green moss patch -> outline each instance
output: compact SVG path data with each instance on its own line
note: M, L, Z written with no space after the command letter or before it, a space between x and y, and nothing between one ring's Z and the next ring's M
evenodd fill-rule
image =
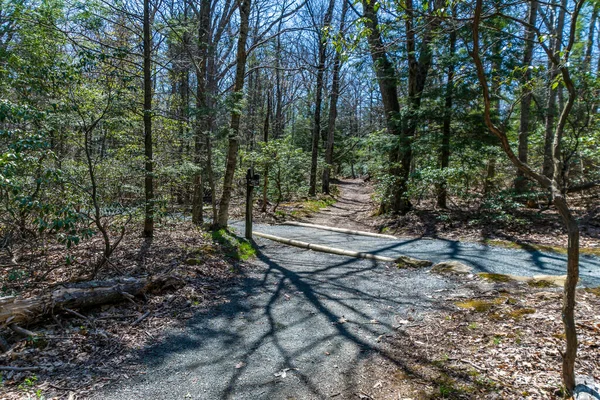
M498 299L488 300L472 299L460 302L457 302L454 304L460 308L467 309L471 309L477 312L486 312L490 310L493 306L498 305L504 302L506 300L503 298L496 298Z
M489 280L495 282L500 282L504 283L513 281L514 279L508 275L503 274L491 273L481 273L477 274L477 275L487 280Z
M285 218L288 215L292 217L297 219L302 218L317 212L332 205L336 203L335 197L330 196L324 196L316 199L312 199L300 202L290 203L281 204L281 207L289 210L291 207L291 211L280 210L276 212L276 216Z
M593 294L599 297L600 297L600 287L597 287L593 288L586 288L585 291L589 293Z
M224 250L227 256L240 261L244 261L256 256L256 250L248 240L238 237L234 235L225 229L220 229L211 233L212 239L219 244Z
M530 287L541 288L546 288L555 286L556 285L552 282L547 280L541 279L540 280L532 279L527 282Z
M515 320L519 320L524 316L530 314L532 314L536 312L536 310L531 308L519 308L521 309L516 309L509 312L508 315L511 318Z

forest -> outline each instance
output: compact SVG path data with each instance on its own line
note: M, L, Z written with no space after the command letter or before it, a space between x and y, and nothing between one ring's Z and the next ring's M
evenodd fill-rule
M422 289L457 292L490 284L497 296L482 307L492 316L512 301L526 302L545 292L552 307L552 332L539 332L539 342L554 341L557 352L547 361L556 374L534 390L487 377L483 359L467 363L487 380L442 372L428 380L428 397L401 385L389 390L408 398L567 398L576 395L582 372L600 385L600 318L597 314L600 289L600 1L589 0L0 0L0 398L8 398L112 398L100 389L123 374L117 354L131 354L195 318L195 310L235 303L229 290L268 266L312 303L321 295L307 273L279 259L287 255L300 261L296 240L345 250L337 256L384 261L391 247L372 249L376 240L414 238L498 248L490 265L455 255L443 257L475 272L455 271L438 284L467 275L466 282ZM237 380L253 363L240 357L224 392L191 393L189 398L234 398L241 393L253 393L250 398L288 398L289 392L238 392ZM390 261L407 264L397 273L423 280L420 261L441 262L442 250L406 252L400 248ZM323 304L310 303L347 337L350 311L325 313ZM305 383L297 398L326 398L312 376L299 379ZM339 398L387 398L384 394L343 387ZM258 239L242 238L244 216L253 213ZM279 380L303 370L287 360L274 373ZM378 353L399 369L397 354L407 344L387 343L397 351ZM504 261L502 251L528 255L528 262ZM147 393L142 398L188 398L186 394ZM450 344L443 342L441 357L463 363L467 356L447 356ZM368 230L372 238L352 244L347 237ZM244 210L249 184L255 186L249 212ZM333 259L312 258L303 264L328 265ZM541 276L562 276L558 285L546 284L555 278L522 281ZM387 386L378 379L366 386L372 391ZM456 302L450 294L444 298L456 312ZM468 380L476 392L458 389ZM268 319L275 336L279 322ZM256 182L247 182L247 174L258 175ZM416 309L424 299L409 299ZM283 236L277 245L269 235ZM540 353L526 347L524 354Z

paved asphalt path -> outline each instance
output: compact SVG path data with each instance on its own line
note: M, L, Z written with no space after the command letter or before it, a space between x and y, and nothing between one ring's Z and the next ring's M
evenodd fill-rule
M523 276L546 275L566 275L566 255L535 250L517 249L510 249L473 243L439 239L418 238L393 240L343 234L324 230L286 225L260 225L253 227L255 231L311 243L393 257L404 255L436 262L447 260L456 260L473 267L473 272L485 272L507 274ZM587 255L580 255L580 285L585 286L600 286L600 258ZM244 224L235 226L240 229Z
M386 350L377 342L380 335L392 332L402 320L419 319L423 312L441 307L447 292L460 288L458 280L431 274L424 270L402 270L371 261L332 255L281 245L265 239L257 239L259 253L256 268L245 271L240 283L229 290L229 303L199 312L184 329L171 331L165 340L139 353L145 374L106 388L95 399L306 399L348 398L359 374L361 363L376 353L386 358ZM254 230L305 241L390 256L404 254L436 261L454 259L472 265L476 270L524 275L564 274L564 257L560 255L512 250L441 240L387 240L288 226L257 225ZM583 257L581 275L584 284L600 284L600 263L597 258Z

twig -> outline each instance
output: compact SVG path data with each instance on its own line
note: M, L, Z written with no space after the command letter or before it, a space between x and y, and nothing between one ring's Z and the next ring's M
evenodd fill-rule
M0 371L17 371L15 372L24 371L37 371L41 369L41 367L32 366L30 367L22 367L4 366L0 366Z
M133 317L135 317L139 314L125 314L123 315L111 315L95 318L98 320L117 319L125 319Z
M138 306L138 305L134 300L135 296L134 296L129 293L122 291L124 292L120 292L120 293L125 299L129 301L136 306Z
M137 325L147 318L151 313L151 311L148 311L137 319L137 320L133 322L131 326L135 326Z
M75 311L68 308L63 307L63 310L85 320L88 320L89 322L89 318Z
M55 316L53 312L52 312L51 316L54 321L62 331L64 331L64 327L57 317L58 316Z
M449 360L455 361L459 361L470 365L474 368L478 370L486 372L487 370L487 368L479 366L470 361L465 359L453 358L449 358Z
M13 324L9 325L9 327L12 331L20 335L27 337L32 337L37 335L33 332L23 328L15 324Z
M74 392L77 390L70 388L62 387L48 383L48 386L53 388L57 390L63 391L67 391Z

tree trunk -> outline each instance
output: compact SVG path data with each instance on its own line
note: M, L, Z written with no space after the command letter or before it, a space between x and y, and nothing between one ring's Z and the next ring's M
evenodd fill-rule
M278 29L278 33L276 41L275 66L275 115L273 127L273 138L277 139L282 136L284 128L283 105L283 95L281 77L281 37L282 21L279 22Z
M525 27L525 43L523 63L525 70L521 83L523 93L522 97L520 119L518 142L518 157L521 162L528 163L528 141L530 130L530 115L531 105L533 97L532 90L527 87L531 77L531 72L529 67L531 66L535 34L531 27ZM527 180L525 175L521 170L517 169L517 175L514 183L516 191L523 194L527 189ZM528 25L534 26L537 19L538 2L535 0L531 0L528 15Z
M263 140L265 144L268 143L269 138L270 118L272 111L272 95L270 91L267 95L267 106L264 124L263 131ZM261 212L267 212L268 194L268 178L269 170L267 165L264 171L263 185L262 192L262 199Z
M563 53L559 55L553 48L547 51L548 58L554 68L558 69L561 74L562 80L568 92L568 97L555 128L553 132L550 163L552 172L550 178L544 173L540 174L524 163L513 153L509 140L505 132L492 122L489 90L483 64L479 55L479 29L483 6L483 0L477 0L473 22L473 49L471 54L475 64L478 78L481 87L485 110L484 114L485 122L489 129L500 139L503 150L514 165L540 184L544 188L549 190L554 204L562 218L568 233L568 246L567 277L564 288L562 318L566 336L566 349L563 355L562 377L568 396L572 395L575 387L575 372L574 368L577 352L577 340L574 314L576 287L579 275L579 228L576 220L571 213L564 195L564 183L561 177L562 172L561 163L561 144L567 120L572 110L577 94L574 83L569 70L569 56L575 42L578 15L585 1L580 1L576 3L569 22L570 28L568 43Z
M329 186L331 170L331 165L333 162L333 156L335 133L335 129L337 114L337 106L340 88L341 51L336 51L333 68L332 86L331 90L329 115L328 122L328 132L325 156L325 164L322 179L322 189L323 193L329 194L330 192ZM344 0L340 19L339 36L343 41L343 37L345 28L345 19L348 7L348 1Z
M397 84L398 82L395 69L388 57L379 29L379 24L377 14L374 7L374 2L369 0L362 0L364 16L364 23L367 28L369 33L367 37L374 69L376 74L385 114L386 127L389 134L399 139L403 134L398 120L400 109L400 105L398 99ZM385 200L381 203L381 212L398 211L401 205L396 199L402 199L405 195L405 191L403 185L394 183L388 186ZM389 156L390 165L388 171L389 175L393 177L401 176L402 172L398 165L398 157L399 149L396 147L390 151Z
M66 284L62 287L37 297L27 298L11 297L0 299L0 325L8 324L25 325L35 323L61 309L79 309L122 301L131 296L135 296L155 290L163 290L169 288L179 288L185 284L180 278L164 275L151 278L121 278L104 281L92 281L74 284Z
M412 0L406 0L406 47L409 67L408 74L408 112L401 124L398 117L400 108L397 96L397 78L395 68L389 60L382 40L374 2L367 0L363 0L364 22L368 29L369 33L367 37L373 62L377 77L386 116L386 123L388 132L396 137L395 147L390 151L390 161L389 174L392 179L386 194L387 199L382 205L382 212L392 211L398 213L407 213L412 206L407 196L408 182L412 159L412 137L416 134L417 120L415 114L419 110L422 96L433 55L430 45L433 38L433 32L439 27L440 19L433 16L428 19L422 41L419 48L419 54L417 59L416 40L416 34L414 26L414 13ZM444 3L440 0L435 0L434 5L434 11L440 8Z
M543 168L542 173L547 177L552 177L553 173L553 147L555 123L557 112L557 106L558 88L553 86L559 74L558 66L553 65L550 61L551 66L550 71L547 103L546 107L547 113L546 120L544 144L544 149ZM552 50L554 55L558 55L561 51L566 9L567 5L565 0L561 0L562 7L559 8L557 24L555 32L554 45Z
M574 313L576 290L579 274L579 227L577 222L570 210L563 195L558 191L554 190L553 198L553 202L561 216L566 227L568 235L567 262L567 278L564 287L562 314L562 320L566 336L566 349L562 355L563 359L562 378L566 388L571 392L575 386L575 371L574 367L577 354L577 337Z
M600 11L600 5L594 5L589 28L588 36L586 44L586 50L584 58L584 68L586 72L590 71L594 41L595 30L599 11Z
M231 113L231 118L228 148L226 165L222 195L219 208L218 216L215 227L220 228L226 228L228 223L229 208L233 187L233 179L237 162L239 143L240 119L241 115L238 106L243 97L243 90L247 56L246 45L249 29L249 20L251 4L251 0L241 0L238 8L240 16L240 28L237 46L236 61L236 71L234 85L235 106Z
M206 83L207 79L208 46L210 23L210 10L211 4L210 0L202 0L200 7L200 17L198 35L199 64L196 70L196 120L194 142L194 161L198 170L194 176L193 189L192 214L192 222L197 225L203 224L203 209L204 189L202 179L203 170L206 171L206 133L209 128L208 115L209 113L207 101L207 87Z
M442 132L442 142L440 152L440 164L442 172L449 167L450 151L451 122L452 112L453 92L454 84L455 64L453 58L455 54L456 46L456 31L452 30L450 33L450 55L451 61L448 67L446 88L445 105L445 111ZM444 209L447 208L447 183L445 177L438 188L437 199L437 206Z
M316 196L317 167L319 147L319 141L321 134L321 111L322 103L323 83L325 71L326 53L328 41L328 32L331 25L333 10L335 4L335 0L329 0L329 4L323 20L323 26L319 30L318 63L316 81L316 89L315 108L313 125L311 163L309 187L309 196Z
M151 61L151 50L152 44L151 31L150 0L144 0L143 31L143 64L144 86L144 108L143 112L144 132L145 173L145 216L143 233L143 237L149 238L153 236L154 230L154 203L153 180L153 151L152 128L152 94Z

